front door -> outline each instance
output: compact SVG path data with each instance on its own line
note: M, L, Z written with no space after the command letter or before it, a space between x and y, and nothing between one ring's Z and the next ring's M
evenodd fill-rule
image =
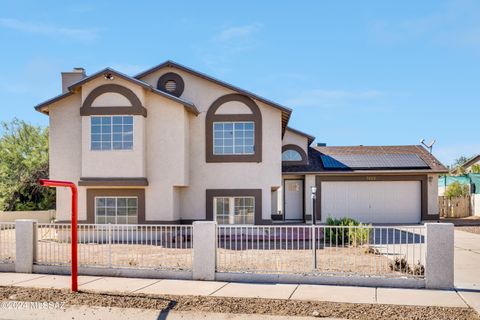
M284 202L285 220L304 220L303 196L304 196L303 180L297 179L293 180L284 180Z

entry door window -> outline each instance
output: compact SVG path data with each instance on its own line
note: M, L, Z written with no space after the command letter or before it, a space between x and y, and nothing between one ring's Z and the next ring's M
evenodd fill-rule
M214 214L216 218L218 224L239 224L243 225L248 224L254 224L255 206L255 197L214 197Z
M95 223L100 224L136 224L138 220L138 197L95 197Z

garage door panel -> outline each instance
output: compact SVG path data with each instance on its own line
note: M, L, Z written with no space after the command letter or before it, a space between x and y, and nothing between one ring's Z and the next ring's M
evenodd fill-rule
M341 218L347 216L366 223L415 223L420 221L421 211L421 185L419 181L344 181L332 182L322 182L321 189L321 197L322 221L326 221L329 216L336 218Z

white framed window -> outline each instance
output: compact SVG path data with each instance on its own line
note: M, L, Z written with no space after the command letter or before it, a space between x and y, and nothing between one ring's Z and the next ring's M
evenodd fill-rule
M138 220L138 197L95 197L95 223L98 224L137 224Z
M214 215L218 224L235 224L246 225L254 223L255 209L255 197L214 197Z
M282 154L282 161L302 161L302 157L300 153L298 151L291 149L287 149L289 150L285 150Z
M218 155L233 155L254 154L255 150L255 143L254 139L255 133L255 125L253 121L247 121L243 122L213 122L213 154Z
M91 150L133 150L133 116L91 116Z

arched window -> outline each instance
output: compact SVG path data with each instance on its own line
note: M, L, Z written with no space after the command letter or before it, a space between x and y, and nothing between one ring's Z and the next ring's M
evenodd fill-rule
M302 160L302 156L301 155L298 151L290 149L285 151L282 154L282 161L300 161Z
M304 150L300 147L296 145L290 144L282 147L282 164L285 165L306 165L308 162L307 156Z
M248 97L240 94L227 94L215 100L208 110L206 117L206 126L205 130L206 138L206 162L262 162L262 118L260 110L256 103Z

